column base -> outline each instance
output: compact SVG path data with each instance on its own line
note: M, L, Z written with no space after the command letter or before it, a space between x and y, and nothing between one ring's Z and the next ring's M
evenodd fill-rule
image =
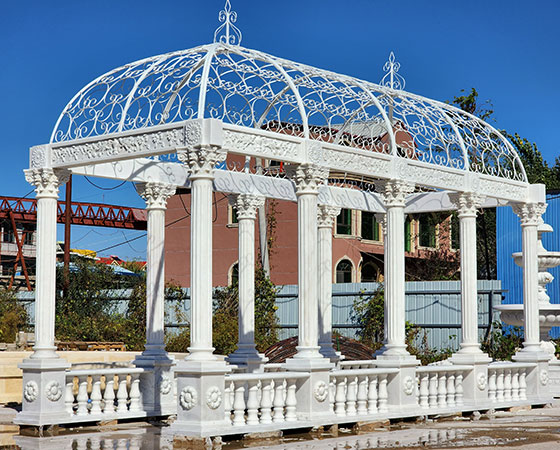
M297 352L292 359L302 359L307 360L316 359L320 360L324 359L319 351L320 347L318 346L308 347L300 346L296 346L296 350Z
M189 353L184 359L187 361L218 361L218 357L212 352L216 349L212 347L204 348L196 348L190 347L187 349Z
M336 352L334 349L332 342L325 342L321 343L320 341L319 345L320 347L319 351L321 355L325 358L329 359L332 363L336 363L335 364L339 362L341 358L341 356L340 352Z
M398 345L386 344L372 355L378 360L381 356L383 360L392 360L401 361L399 360L405 361L411 358L417 361L415 357L411 355L406 349L406 345Z
M268 360L262 353L258 353L253 345L252 350L242 348L238 348L235 352L227 356L226 360L229 364L233 364L238 366L245 367L248 373L255 373L264 372L264 366Z
M66 370L71 367L70 363L57 356L56 358L36 359L29 358L22 361L18 366L23 372L23 388L22 411L17 414L14 423L22 425L41 426L69 422L71 414L66 411L65 402Z

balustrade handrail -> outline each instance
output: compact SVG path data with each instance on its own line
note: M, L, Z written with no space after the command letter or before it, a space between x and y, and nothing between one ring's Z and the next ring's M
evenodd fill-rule
M440 365L438 366L420 366L416 368L416 373L424 373L445 372L461 372L475 369L474 366L468 365Z
M373 359L369 360L353 360L341 361L339 364L341 367L358 365L362 365L369 364L373 365L377 364L377 361Z
M528 368L526 369L537 367L537 363L526 363L508 362L504 362L500 361L498 362L494 362L489 364L488 369L490 370L495 369L499 370L504 369L521 369Z
M345 376L357 376L364 375L362 376L375 375L386 375L398 373L401 370L397 368L366 368L364 369L354 369L334 370L330 372L330 376L338 377Z
M268 373L242 373L226 374L225 377L226 381L254 381L265 380L288 379L300 379L307 378L311 375L310 372L272 372Z
M141 373L150 372L152 369L140 368L109 368L107 369L102 369L86 370L88 369L70 370L66 371L66 377L85 376L93 376L112 375L137 374Z

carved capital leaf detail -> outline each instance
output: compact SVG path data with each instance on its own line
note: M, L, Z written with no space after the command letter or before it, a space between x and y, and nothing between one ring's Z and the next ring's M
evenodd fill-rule
M449 195L450 201L457 206L458 217L475 217L477 213L477 209L481 207L485 200L485 196L471 192L465 192L463 193L454 193Z
M147 209L166 209L168 198L175 194L176 187L168 184L156 182L148 182L146 183L138 183L136 186L137 191L141 197L145 200Z
M60 185L65 183L68 181L70 173L66 170L60 169L43 168L41 169L29 169L24 171L26 180L36 188L36 198L47 197L58 198L58 189Z
M256 219L257 209L264 205L265 201L265 197L260 195L252 194L241 194L237 195L230 195L229 198L230 203L236 210L238 219Z
M328 176L329 172L328 168L322 166L307 164L296 165L288 166L287 169L288 176L294 180L296 187L296 194L313 193L318 193L319 186L324 182Z
M185 164L192 179L199 177L213 177L213 171L217 163L224 162L227 156L227 152L221 149L207 146L195 149L191 149L187 151L181 151L177 153L178 159Z
M400 206L404 207L405 205L406 196L414 191L414 184L401 180L383 180L375 183L376 187L383 199L386 206Z
M324 205L318 205L317 212L317 223L318 227L325 228L332 228L334 224L336 217L340 214L341 208L336 206Z
M517 203L512 205L513 212L519 217L522 226L535 226L539 225L542 219L542 216L546 210L548 204L544 203Z

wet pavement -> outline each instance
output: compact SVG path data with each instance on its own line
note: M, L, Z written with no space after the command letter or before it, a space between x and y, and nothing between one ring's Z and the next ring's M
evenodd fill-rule
M365 424L359 429L342 426L331 429L300 432L265 438L261 436L250 440L237 439L222 442L219 438L213 441L213 449L234 450L245 448L275 450L332 449L340 450L344 449L361 450L381 448L405 449L475 449L495 447L501 449L560 450L560 401L548 408L514 411L500 411L466 417L454 416L408 422ZM176 449L199 448L184 440L171 440L165 436L163 423L130 423L100 427L62 429L58 436L46 437L19 436L17 427L10 424L14 411L7 408L0 408L0 448L29 449Z

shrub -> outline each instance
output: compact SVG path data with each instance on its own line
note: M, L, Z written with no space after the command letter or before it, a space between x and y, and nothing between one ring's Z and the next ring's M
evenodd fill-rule
M14 291L0 287L0 342L7 343L15 343L18 331L26 330L28 324L28 315L25 307L18 302L16 297Z

